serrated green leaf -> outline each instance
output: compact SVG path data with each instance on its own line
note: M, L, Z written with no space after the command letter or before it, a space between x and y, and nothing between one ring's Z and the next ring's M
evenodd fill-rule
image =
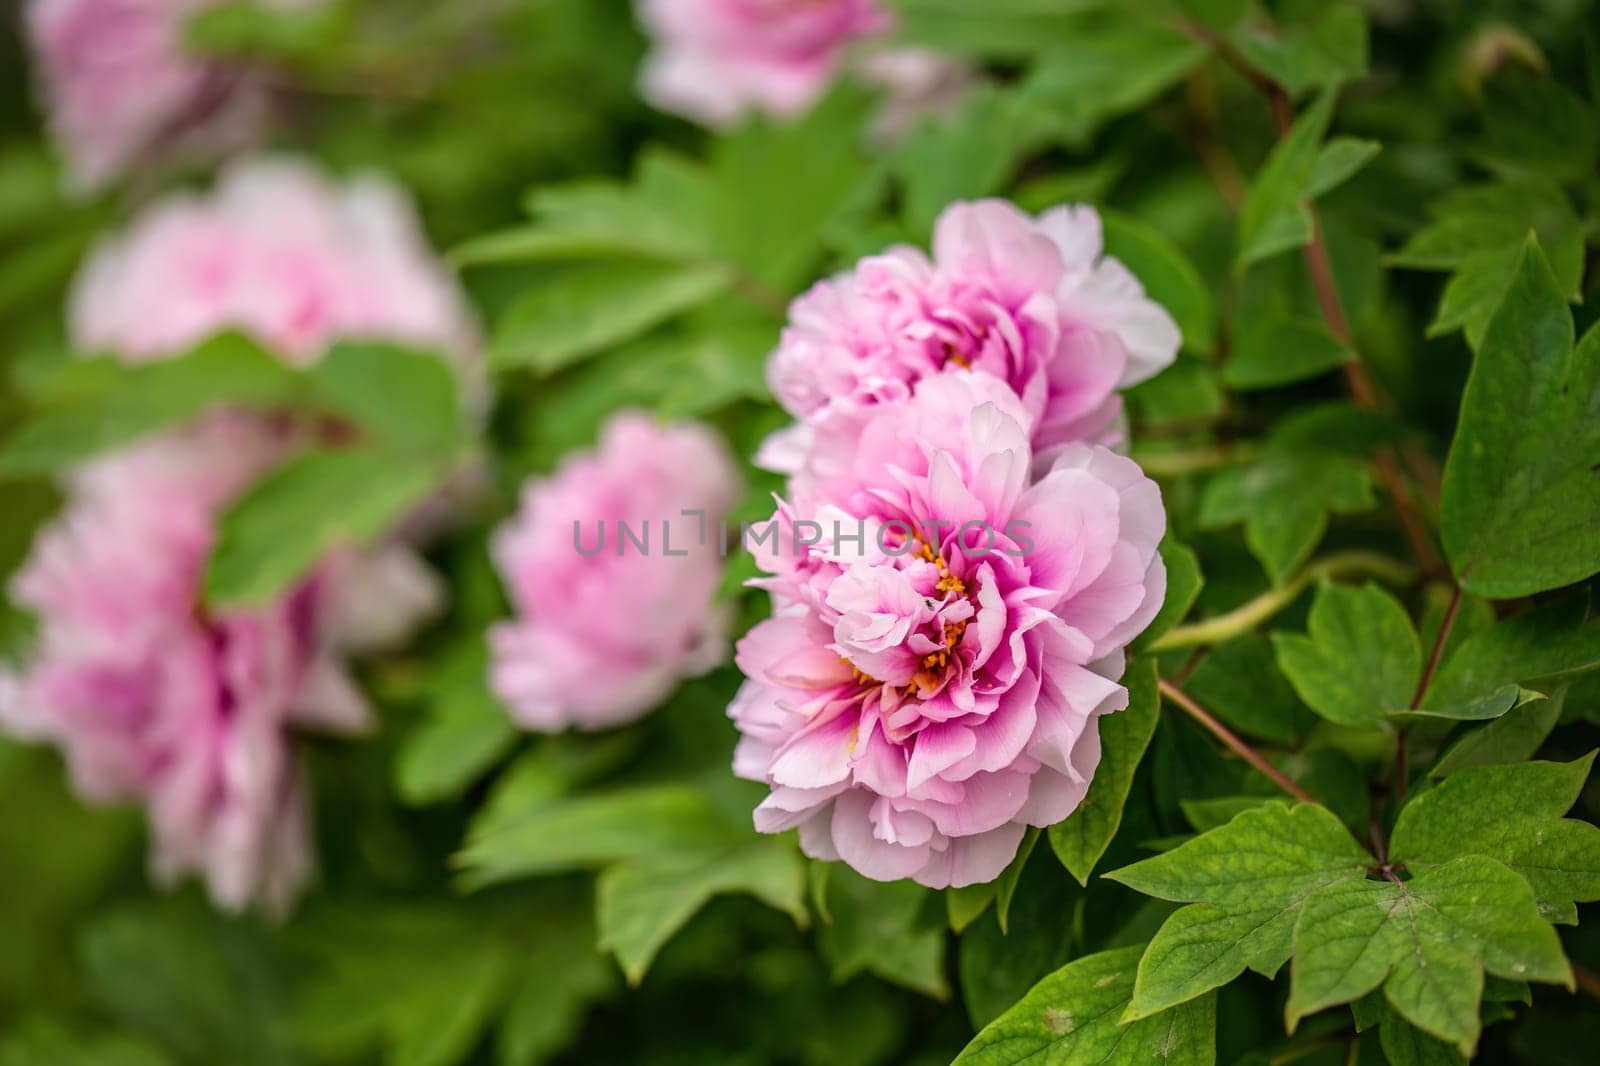
M982 1030L955 1060L956 1066L1001 1066L1026 1062L1065 1066L1072 1063L1141 1064L1158 1061L1177 1066L1210 1066L1215 1060L1216 1022L1214 997L1206 996L1159 1015L1119 1026L1118 1015L1132 991L1139 947L1103 952L1074 961L1038 983L1022 1000Z
M311 450L294 457L264 477L227 508L220 519L217 542L207 564L203 585L207 603L221 606L267 604L304 575L336 544L366 545L390 530L440 480L440 471L405 454L365 447L329 450Z
M1295 917L1305 897L1321 886L1363 876L1371 857L1356 844L1338 818L1324 808L1306 803L1290 807L1276 801L1242 811L1227 823L1162 854L1105 875L1149 896L1193 904L1176 911L1162 926L1139 965L1137 986L1124 1018L1144 1018L1229 982L1246 968L1270 975L1288 958Z
M1480 856L1460 858L1407 881L1352 879L1318 889L1306 899L1295 928L1291 988L1285 1019L1291 1031L1304 1015L1352 1000L1382 986L1387 1002L1406 1020L1470 1055L1475 1048L1480 1024L1478 1007L1486 970L1500 976L1570 984L1571 974L1554 931L1539 915L1527 883L1502 864Z
M1124 711L1099 719L1101 760L1085 798L1066 820L1048 829L1050 845L1061 862L1081 884L1087 884L1090 874L1117 832L1135 772L1154 733L1160 710L1155 661L1147 656L1136 660L1129 668L1125 681L1129 692L1129 705Z
M1377 728L1383 722L1385 713L1409 707L1422 670L1422 653L1418 637L1404 608L1385 589L1370 583L1359 588L1327 584L1319 588L1309 616L1307 636L1279 632L1271 634L1279 665L1303 701L1320 715L1337 724L1359 728Z
M1594 761L1594 753L1568 764L1537 762L1463 768L1429 790L1415 795L1401 812L1390 841L1390 860L1405 863L1409 871L1423 871L1464 855L1484 855L1504 863L1531 883L1541 911L1547 918L1570 911L1571 903L1600 899L1600 828L1588 822L1562 819L1578 797Z
M1502 304L1491 321L1463 396L1460 421L1446 466L1441 511L1441 532L1447 555L1464 589L1493 599L1522 596L1572 583L1600 570L1600 425L1593 412L1600 406L1600 328L1594 329L1574 348L1572 320L1564 298L1537 243L1530 238Z

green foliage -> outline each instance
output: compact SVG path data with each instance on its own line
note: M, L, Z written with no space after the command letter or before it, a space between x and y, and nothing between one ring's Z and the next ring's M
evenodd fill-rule
M336 0L293 6L254 0L210 5L185 21L183 46L222 72L245 66L275 97L263 148L304 155L338 173L385 170L415 197L431 244L450 251L485 338L478 353L434 353L351 339L292 366L236 332L140 365L71 348L71 283L90 248L168 192L211 180L199 154L97 193L70 192L36 105L46 94L12 22L0 31L0 573L9 582L84 462L224 407L266 412L299 442L225 507L197 611L249 609L295 586L328 552L417 532L449 593L443 615L408 646L358 661L354 674L374 710L369 737L293 740L311 798L318 881L282 920L217 914L190 885L168 894L145 873L139 811L84 803L55 754L0 738L0 1066L557 1062L903 1063L1580 1064L1600 1034L1586 975L1599 970L1600 834L1590 776L1600 728L1600 288L1600 48L1594 0L1395 3L1257 0L893 0L895 27L845 53L828 93L798 114L702 130L639 100L646 29L632 0ZM1035 213L1078 202L1099 211L1105 245L1180 327L1176 364L1126 392L1125 447L1162 488L1166 602L1126 653L1127 709L1096 720L1099 757L1082 803L1059 825L1033 827L995 881L939 891L805 858L793 834L757 835L749 818L763 790L731 778L733 667L691 680L640 721L598 734L529 736L490 689L486 632L508 612L488 546L527 478L552 470L622 407L711 425L741 460L747 491L735 517L764 518L783 480L750 466L757 444L785 422L765 375L794 296L893 243L924 245L951 201L993 196ZM869 72L883 47L921 47L954 64L929 94L909 102ZM37 638L27 613L8 600L0 616L0 720L16 729L11 668ZM732 558L718 596L736 637L768 608L748 558ZM571 591L547 581L542 604L559 613Z

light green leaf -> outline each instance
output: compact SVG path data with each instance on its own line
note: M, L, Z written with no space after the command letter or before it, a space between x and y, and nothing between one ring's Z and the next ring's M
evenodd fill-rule
M1365 167L1382 150L1378 142L1351 137L1334 137L1324 145L1314 161L1306 189L1306 197L1315 199L1338 187Z
M487 687L487 652L481 643L474 643L444 659L428 687L426 719L403 740L395 761L395 786L406 803L425 804L458 796L514 745L518 733L507 712Z
M686 783L632 787L608 793L566 798L530 797L521 813L500 807L492 820L479 819L457 859L468 885L479 887L509 879L598 866L625 860L667 859L687 853L702 854L726 851L749 837L749 829L733 825L701 790Z
M1275 972L1289 956L1292 930L1301 904L1310 893L1325 885L1363 876L1371 859L1330 811L1308 803L1289 807L1277 801L1243 811L1226 824L1162 854L1105 875L1142 893L1194 905L1179 909L1162 925L1139 965L1137 985L1124 1017L1129 1020L1151 1016L1230 981L1247 967L1267 975Z
M308 377L313 402L330 413L348 419L360 429L389 444L428 453L443 453L454 447L461 435L461 411L456 377L443 356L372 342L338 342L310 369Z
M597 914L601 949L613 952L631 984L638 985L658 951L715 895L744 891L791 915L802 928L810 921L804 900L806 872L803 860L790 844L782 840L763 839L729 852L672 856L654 860L620 862L602 871L597 884Z
M1532 886L1541 911L1550 921L1571 911L1571 904L1600 899L1600 827L1584 821L1563 819L1589 776L1594 753L1570 763L1533 762L1463 768L1434 787L1413 796L1400 814L1390 841L1390 858L1415 873L1466 855L1483 855L1499 860L1523 876Z
M1574 349L1572 320L1564 298L1537 243L1529 239L1504 300L1489 325L1466 388L1457 431L1446 466L1441 507L1441 530L1446 552L1464 589L1491 598L1518 597L1569 584L1600 570L1600 480L1594 472L1600 461L1600 421L1593 414L1600 402L1600 328L1594 329Z
M706 301L733 283L729 269L716 265L692 265L638 260L577 265L565 268L530 288L509 308L498 324L492 346L492 359L501 367L525 366L548 374L600 349L628 339L661 322Z
M1533 700L1515 705L1504 714L1466 733L1443 753L1429 770L1429 777L1442 778L1468 766L1505 764L1523 761L1532 757L1552 731L1560 718L1565 696L1565 686L1553 690L1550 698Z
M204 342L182 357L131 366L109 358L62 368L68 387L56 396L44 395L36 412L0 445L0 476L48 474L221 404L267 408L290 404L303 386L299 375L242 334L223 333Z
M308 451L288 461L250 488L222 514L215 548L208 561L204 582L206 602L221 606L265 605L302 577L331 548L339 544L366 545L386 533L440 481L440 471L407 455L364 447Z
M1172 1066L1211 1066L1215 1061L1216 1022L1214 997L1206 996L1159 1015L1121 1025L1117 1019L1132 990L1139 947L1103 952L1074 961L1038 983L1017 1004L979 1032L955 1060L956 1066L1005 1066L1022 1063L1057 1066L1094 1062L1106 1066L1139 1066L1157 1061Z
M1207 50L1202 43L1158 21L1115 15L1082 24L1075 31L1052 38L1020 91L1056 116L1061 135L1070 141L1086 141L1105 121L1143 106L1175 84L1205 57Z
M1351 880L1324 887L1308 896L1295 926L1291 989L1285 1018L1291 1031L1306 1014L1353 1000L1381 986L1390 1006L1417 1027L1471 1055L1476 1046L1484 971L1508 978L1569 984L1572 977L1555 932L1539 915L1527 883L1501 863L1473 855L1445 864L1409 881Z
M1274 148L1250 188L1239 215L1236 266L1240 271L1249 264L1309 243L1313 233L1313 218L1308 205L1308 190L1333 110L1335 96L1325 92L1295 123L1290 132Z
M1280 667L1302 699L1321 716L1337 724L1361 728L1378 728L1386 712L1409 707L1421 674L1422 657L1419 639L1404 608L1385 589L1370 583L1359 588L1324 583L1318 590L1308 620L1308 636L1284 633L1271 634Z
M1101 760L1085 798L1066 820L1048 829L1050 845L1064 866L1082 884L1086 885L1094 867L1115 836L1135 773L1152 738L1159 716L1160 703L1154 658L1147 656L1137 659L1129 668L1124 681L1129 691L1128 709L1099 719Z
M1479 698L1458 704L1387 711L1383 716L1391 720L1430 719L1444 719L1460 721L1484 721L1498 718L1522 701L1544 699L1541 694L1528 692L1514 685L1506 685Z

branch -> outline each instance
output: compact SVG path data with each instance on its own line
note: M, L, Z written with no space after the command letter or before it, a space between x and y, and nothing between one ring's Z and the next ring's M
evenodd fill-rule
M1303 803L1317 803L1316 799L1296 782L1273 765L1178 687L1162 677L1157 681L1161 694L1176 704L1233 751L1285 792Z
M1186 626L1174 628L1150 644L1148 650L1155 652L1222 643L1256 628L1263 622L1288 606L1312 583L1319 580L1363 576L1375 577L1395 585L1407 585L1416 575L1411 566L1385 555L1363 551L1347 551L1333 554L1309 564L1297 575L1284 584L1268 591L1229 612Z

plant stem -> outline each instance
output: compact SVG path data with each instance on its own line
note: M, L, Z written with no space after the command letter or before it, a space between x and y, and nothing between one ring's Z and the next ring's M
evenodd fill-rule
M1372 576L1396 585L1408 584L1416 574L1412 566L1388 556L1366 551L1348 551L1333 554L1309 564L1297 575L1285 583L1226 613L1186 626L1177 627L1154 641L1148 648L1154 652L1221 643L1251 630L1289 605L1314 581L1359 576Z
M1435 674L1452 631L1463 597L1462 589L1457 584L1453 592L1411 702L1410 709L1415 710L1420 707ZM1395 783L1393 795L1396 804L1405 797L1408 781L1408 758L1405 729L1399 727L1396 731L1394 767Z
M1239 756L1288 794L1302 802L1311 803L1318 802L1307 791L1281 771L1218 720L1176 685L1163 678L1157 680L1161 694L1176 704Z

